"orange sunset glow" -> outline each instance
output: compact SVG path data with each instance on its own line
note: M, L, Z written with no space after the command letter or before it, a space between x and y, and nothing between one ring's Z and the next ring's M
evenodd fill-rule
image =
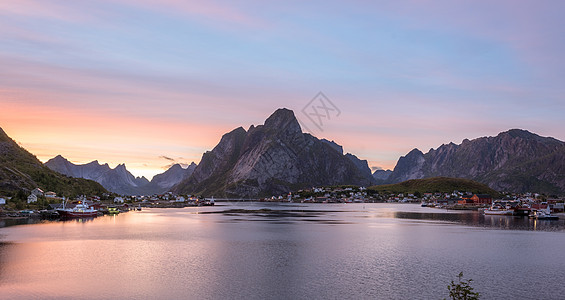
M43 162L59 154L76 163L86 163L94 160L114 166L124 162L133 174L150 178L174 162L185 163L198 162L204 152L212 149L224 133L240 126L259 125L279 107L293 109L305 132L340 143L345 150L369 161L369 167L391 169L399 158L414 148L427 150L451 142L460 143L463 139L492 135L511 128L524 128L542 135L565 139L565 132L558 126L563 120L562 54L565 47L558 27L546 21L551 13L542 7L515 4L510 11L501 3L488 5L492 14L461 18L462 11L452 4L442 4L442 14L431 5L414 2L411 11L392 3L378 7L365 3L362 7L332 2L320 13L317 7L295 5L283 8L276 4L264 4L259 11L250 3L240 5L173 1L135 1L121 0L87 5L76 3L62 5L45 1L25 1L0 3L0 39L0 127ZM301 110L321 90L343 112L320 128L311 125ZM508 21L507 26L487 26L501 17ZM525 23L524 15L530 15L529 23Z

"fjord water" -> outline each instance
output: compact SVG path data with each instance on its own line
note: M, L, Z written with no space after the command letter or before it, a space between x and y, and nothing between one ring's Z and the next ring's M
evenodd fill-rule
M561 299L565 296L563 251L565 247L565 227L563 221L542 221L500 216L483 216L476 212L447 211L406 204L288 204L266 203L219 203L214 207L193 207L178 209L154 209L83 220L0 227L0 297L4 299L111 299L115 298L128 299L442 299L447 296L447 286L461 270L466 278L472 278L474 287L487 299Z

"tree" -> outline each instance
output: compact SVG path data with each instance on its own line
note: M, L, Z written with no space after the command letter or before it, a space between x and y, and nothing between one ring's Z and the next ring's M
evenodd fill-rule
M470 286L472 279L466 280L462 280L463 274L461 271L458 276L458 281L457 283L452 280L450 285L448 287L450 299L459 300L474 300L479 299L480 295L478 292L474 292L474 288Z

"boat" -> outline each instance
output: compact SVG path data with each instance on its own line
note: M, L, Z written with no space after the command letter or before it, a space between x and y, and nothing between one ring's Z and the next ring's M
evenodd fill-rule
M422 202L421 203L421 207L427 207L428 205L428 203L424 201Z
M203 202L199 202L199 206L213 206L215 205L215 201L213 196L212 198L208 199L204 199L204 201Z
M510 216L514 214L514 210L510 208L512 207L511 206L507 204L504 206L499 202L494 202L490 207L484 210L484 214L487 215L506 215Z
M551 212L549 206L545 209L547 210L541 210L533 211L530 215L529 217L534 219L541 220L557 220L560 218L559 217L555 215L551 215Z
M118 208L116 207L108 207L108 214L119 214L120 212Z
M98 213L98 211L90 207L84 203L83 202L79 202L75 207L71 208L66 208L65 206L65 202L63 202L63 207L59 209L57 209L57 211L60 217L72 218L81 217L96 217Z

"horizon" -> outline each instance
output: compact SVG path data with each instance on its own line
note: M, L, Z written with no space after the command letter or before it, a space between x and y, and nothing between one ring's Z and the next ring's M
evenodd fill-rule
M76 165L84 165L90 163L95 162L101 165L108 165L111 169L115 169L118 165L124 165L131 174L136 177L144 177L150 181L151 181L154 176L161 174L166 171L174 165L180 165L180 168L187 169L190 164L194 163L198 165L200 161L196 162L194 161L187 163L177 162L173 162L160 172L158 173L147 175L143 174L139 175L134 173L131 169L127 168L127 163L121 163L111 164L107 162L101 161L98 159L94 159L84 162L80 162L74 161L58 153L57 155L40 161L45 164L49 160L60 156L64 159ZM433 147L427 150L414 147L406 153L399 156L397 160L406 155L412 150L416 149L424 153L424 154L431 150L436 150L443 145L453 143L457 145L460 145L464 139L472 140L480 138L493 137L501 133L513 130L523 130L542 137L557 139L555 137L538 135L537 133L523 128L510 128L500 132L495 135L487 135L470 138L465 138L460 142L451 141L443 143L435 147ZM369 164L368 165L372 174L377 170L394 170L396 163L390 168L381 168L377 169ZM247 131L243 125L232 129L224 133L225 134L240 127ZM251 126L259 126L264 124L250 124L247 128ZM332 140L328 140L334 142L343 147L338 141ZM207 150L204 152L210 151L215 147L215 145ZM344 149L343 154L349 153ZM17 140L13 140L18 144L21 145ZM364 160L361 156L357 158ZM357 156L355 153L348 152L350 153ZM171 158L164 158L169 160ZM315 137L317 138L321 140L321 138ZM7 133L9 137L11 136Z
M149 0L140 2L124 0L91 3L25 0L14 3L0 3L0 61L3 67L0 71L0 125L9 136L44 162L59 155L78 165L96 160L114 166L124 163L132 174L150 179L174 163L199 163L203 152L213 149L223 134L237 128L260 124L279 107L293 109L303 130L321 139L334 140L348 152L368 161L370 168L393 169L397 159L416 147L424 152L442 144L498 134L517 127L544 136L565 140L565 129L556 125L565 122L562 81L565 64L561 58L565 48L564 21L560 15L565 6L560 0L537 3L502 1L452 3L448 1L395 3L340 2L290 3L245 1L237 4L219 1L205 3ZM314 100L330 105L335 113L317 121L306 112Z

